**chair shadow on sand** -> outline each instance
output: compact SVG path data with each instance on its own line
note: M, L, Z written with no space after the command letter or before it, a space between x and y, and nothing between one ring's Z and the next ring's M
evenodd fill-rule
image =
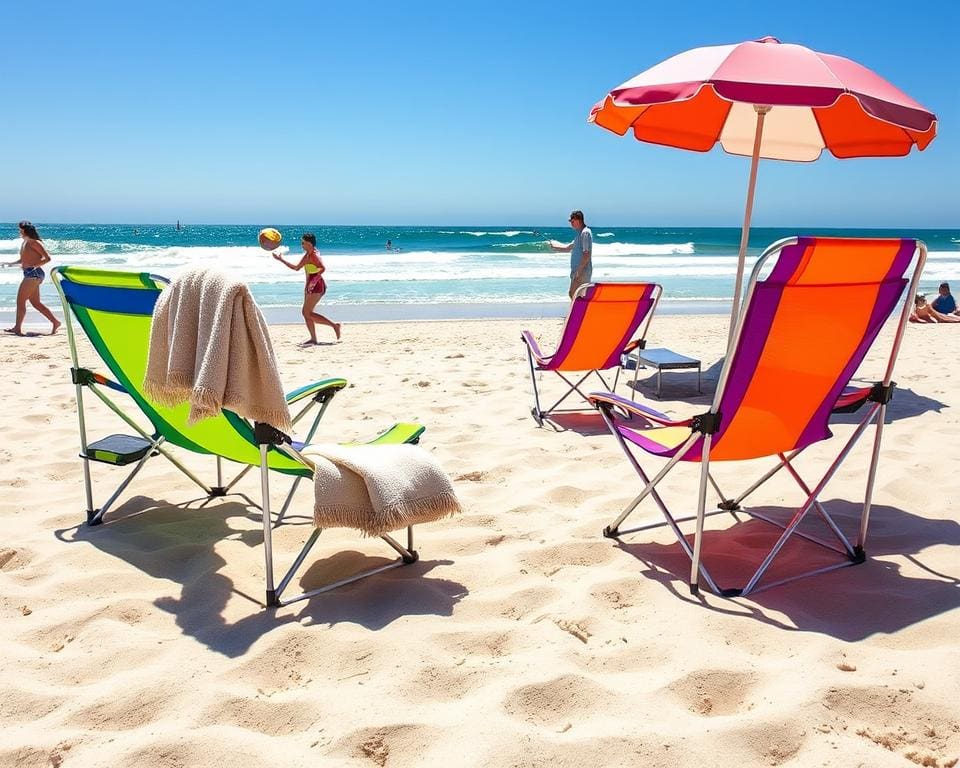
M260 525L260 510L234 495L208 503L206 498L176 504L136 495L115 509L104 524L93 528L83 525L57 531L57 538L68 543L86 542L152 576L181 584L180 598L159 598L153 603L173 615L182 632L231 659L245 653L256 640L285 623L304 621L332 625L348 621L377 631L401 617L413 615L451 616L455 604L467 594L467 588L456 582L426 575L436 567L452 563L448 560L421 560L406 567L393 569L327 593L274 610L264 608L262 551L259 555L257 578L246 578L242 589L223 571L228 562L214 550L214 544L230 538L251 547L262 547L263 531L250 525L234 526L235 521L245 520ZM389 562L392 558L344 549L324 557L322 535L308 562L313 562L293 579L304 591ZM250 602L250 612L233 623L223 617L228 602L237 595ZM288 517L282 527L302 528L305 539L313 519ZM292 561L295 551L278 557L275 543L277 579ZM382 542L371 540L370 549L376 549Z
M923 551L932 546L960 547L960 523L953 520L929 520L891 506L873 505L866 548L868 558L865 563L788 583L728 601L708 592L697 598L688 592L690 561L675 540L671 544L637 541L637 537L653 537L650 531L626 535L617 545L647 566L637 574L661 583L681 600L703 604L708 610L755 619L781 628L817 632L848 641L857 641L878 633L892 633L960 607L960 564L946 574L926 565ZM739 522L720 530L715 520L732 521L727 515L708 519L702 558L721 587L743 586L780 533L780 528L742 514ZM837 562L840 556L797 537L790 540L759 585ZM849 539L856 535L861 505L843 500L830 500L824 504ZM795 509L780 507L759 507L755 509L781 521L789 520ZM922 573L904 575L899 564L885 558L901 556ZM799 529L822 537L826 528L807 518ZM642 522L658 522L663 517L654 518L651 507ZM767 610L786 615L792 624L773 617ZM692 545L692 533L686 539ZM682 529L687 533L692 523Z

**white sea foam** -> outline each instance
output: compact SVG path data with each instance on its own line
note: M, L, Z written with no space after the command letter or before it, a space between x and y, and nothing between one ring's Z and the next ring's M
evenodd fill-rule
M603 232L605 233L600 233L596 235L596 237L603 238L609 237L613 237L615 233L609 232Z
M534 235L538 233L531 231L526 231L510 230L508 231L497 232L487 231L470 231L448 232L442 232L442 234L457 234L470 235L475 237L492 236L514 237L518 235Z
M610 243L594 243L593 256L613 256L618 257L641 256L650 256L676 254L695 254L695 247L694 242L657 244L647 243L631 243L614 242ZM517 247L526 244L502 244L492 246L496 248ZM526 254L517 254L523 258L536 258L542 255L537 253L530 253Z
M691 254L695 252L694 242L658 244L642 243L638 244L613 242L614 243L594 244L594 255L623 256L673 254Z

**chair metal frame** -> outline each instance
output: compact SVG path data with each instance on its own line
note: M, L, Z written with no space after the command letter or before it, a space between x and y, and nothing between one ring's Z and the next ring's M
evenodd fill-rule
M761 274L767 262L787 247L797 244L799 238L787 238L774 243L765 250L754 266L734 332L729 339L726 358L710 410L684 423L691 425L691 434L651 480L647 475L616 426L616 411L628 418L663 416L637 403L599 393L593 393L593 402L644 485L642 490L603 532L604 537L613 538L648 529L669 526L691 562L689 585L692 594L698 594L701 577L711 591L722 597L744 596L799 579L864 562L869 521L887 405L892 397L895 386L892 377L918 283L927 255L926 244L916 240L913 273L902 301L902 308L883 379L875 384L866 399L871 405L823 476L810 488L794 466L794 460L806 448L776 455L779 463L734 499L723 493L710 472L710 448L735 351L743 334L745 319ZM744 586L737 588L721 588L702 561L702 543L706 516L731 513L735 520L740 512L781 528L781 535ZM876 425L856 544L851 544L819 500L819 496L871 424ZM702 443L696 512L692 515L675 518L656 490L657 486L700 439ZM760 585L760 581L785 544L794 534L843 556L840 562ZM742 502L782 468L786 468L806 498L786 524L743 506ZM651 496L665 518L663 522L622 529L621 525L647 496ZM796 530L811 509L815 510L839 545ZM708 484L721 497L716 510L705 511ZM696 520L692 548L677 524Z
M268 454L271 447L279 450L288 456L311 467L313 463L297 449L287 435L268 425L257 423L255 427L255 435L260 447L261 504L265 548L266 602L267 607L280 607L324 593L373 575L405 565L409 565L418 561L420 555L414 548L413 525L406 528L407 545L403 546L387 533L378 536L398 553L399 557L387 564L369 569L325 585L282 599L282 595L323 531L316 526L290 567L275 586L272 541L272 530L279 522L272 524L269 481ZM419 443L419 436L411 442Z

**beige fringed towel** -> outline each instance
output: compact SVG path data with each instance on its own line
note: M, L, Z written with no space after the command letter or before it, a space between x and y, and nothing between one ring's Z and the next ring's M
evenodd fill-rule
M217 415L221 409L229 409L246 418L289 432L291 419L284 395L266 323L247 286L219 270L197 268L181 274L160 295L154 308L144 389L148 397L163 405L173 406L190 401L189 423Z
M319 528L348 527L357 529L370 536L376 536L412 525L433 521L460 512L460 505L449 479L434 458L422 448L407 444L363 446L310 445L303 452L315 465L315 523Z

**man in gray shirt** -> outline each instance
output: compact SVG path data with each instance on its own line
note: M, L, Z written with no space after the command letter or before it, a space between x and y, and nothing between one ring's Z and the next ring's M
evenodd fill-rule
M569 221L571 226L577 233L573 241L567 244L561 244L552 240L548 243L554 252L571 252L570 271L570 281L569 295L572 300L578 288L582 285L591 282L592 276L592 232L585 224L583 211L575 210L570 214Z

